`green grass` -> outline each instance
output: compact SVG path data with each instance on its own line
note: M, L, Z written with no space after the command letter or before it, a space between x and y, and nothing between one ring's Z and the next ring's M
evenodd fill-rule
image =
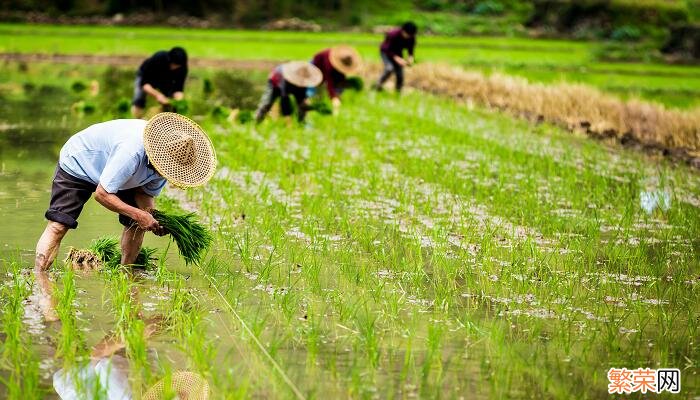
M673 106L689 107L697 105L700 92L700 69L695 66L679 66L649 63L614 63L598 60L598 54L604 55L608 53L605 43L567 40L533 39L518 37L467 37L419 36L416 54L419 62L445 62L486 71L496 69L523 76L534 81L551 82L559 79L590 84L623 96L637 95ZM159 49L180 45L185 47L192 58L258 60L310 59L318 50L340 43L355 45L368 62L379 63L378 46L382 39L381 35L362 33L335 33L271 32L228 30L186 30L167 28L61 26L0 24L0 52L120 55L148 55Z

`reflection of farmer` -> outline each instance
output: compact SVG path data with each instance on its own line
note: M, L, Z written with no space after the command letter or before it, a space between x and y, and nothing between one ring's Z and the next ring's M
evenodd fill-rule
M93 125L71 137L62 148L53 181L49 208L45 215L49 222L38 242L36 250L35 269L42 294L40 304L47 319L55 319L50 296L50 287L44 273L55 259L62 239L68 231L78 226L77 220L84 205L94 192L96 201L108 209L119 214L119 220L124 226L121 242L122 264L133 264L137 256L146 230L161 235L165 233L163 229L148 211L154 207L154 197L160 193L167 180L176 186L193 187L205 184L214 173L216 161L214 150L207 136L196 123L177 114L161 112L149 121L130 119L115 120Z
M61 369L53 375L53 386L60 398L64 400L99 398L109 400L130 400L136 398L144 400L164 399L166 393L174 394L176 399L187 400L192 399L207 400L209 396L209 384L201 375L188 371L176 371L167 379L163 379L157 383L144 393L139 395L139 386L132 387L129 380L130 370L129 360L121 354L126 345L123 338L116 334L109 334L93 347L88 363L74 366L74 369ZM165 328L165 320L160 314L144 320L144 328L143 337L145 341L159 333ZM166 382L170 382L170 389L166 390Z
M151 96L162 105L168 104L171 98L178 100L183 99L184 83L188 72L187 63L187 55L184 49L180 47L175 47L168 51L159 51L154 54L143 62L139 68L134 85L134 96L132 102L132 114L139 119L143 114L146 103L146 94Z
M340 105L340 96L346 80L346 76L356 74L360 68L361 60L359 54L354 48L347 46L338 46L318 52L312 59L312 63L321 70L333 107L336 114Z
M292 113L292 106L290 97L294 96L296 103L298 121L302 122L308 109L307 88L313 88L319 85L323 79L321 71L313 65L302 61L293 61L277 66L269 75L266 89L262 96L260 103L256 112L256 122L261 122L269 111L277 98L280 98L281 112L283 116L290 116Z
M417 26L412 22L406 22L399 28L392 29L387 33L383 42L380 47L380 53L384 66L384 70L375 87L380 91L383 84L388 80L392 73L396 75L396 89L399 93L403 85L404 76L403 75L403 67L409 66L413 63L414 59L415 37L417 32ZM403 52L405 48L408 53L408 59L403 58Z

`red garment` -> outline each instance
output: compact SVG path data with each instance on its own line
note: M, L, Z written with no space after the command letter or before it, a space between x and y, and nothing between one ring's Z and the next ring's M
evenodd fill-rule
M329 96L332 98L339 97L340 93L339 87L340 89L345 81L345 75L336 70L332 65L330 61L330 49L325 49L314 56L311 63L320 69L323 75L323 80L326 84Z
M282 69L281 66L276 66L270 73L268 77L268 79L275 87L280 88L284 80L282 73Z
M402 28L396 28L388 31L380 47L381 51L393 58L393 56L398 55L399 57L403 57L403 50L407 48L409 56L413 56L415 44L415 37L404 38L401 32Z

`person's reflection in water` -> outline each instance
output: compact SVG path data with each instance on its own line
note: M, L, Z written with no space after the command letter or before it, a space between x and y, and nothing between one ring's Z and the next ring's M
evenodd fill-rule
M165 388L164 380L159 382L142 395L135 396L129 382L129 361L122 355L126 345L124 338L117 332L111 332L93 346L90 356L90 362L85 366L69 370L61 369L54 374L53 385L56 392L62 400L73 400L89 398L103 398L109 400L129 400L135 398L154 400L164 398ZM196 399L206 400L209 396L208 382L199 375L188 371L174 372L170 379L171 385L170 392L176 394L179 400ZM155 315L144 319L139 300L139 291L137 286L133 285L130 292L131 304L140 309L136 316L144 321L144 340L148 340L163 331L167 323L166 317L159 315ZM137 270L127 270L123 272L129 275L130 279L140 280L144 276Z

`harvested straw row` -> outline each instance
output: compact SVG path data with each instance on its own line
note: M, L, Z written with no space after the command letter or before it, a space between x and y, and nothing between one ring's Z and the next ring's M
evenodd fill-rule
M469 72L453 66L429 64L419 64L410 70L406 84L411 87L436 94L449 96L457 99L470 100L482 105L509 112L520 117L557 124L571 130L582 130L591 135L636 141L643 145L668 149L682 149L689 158L700 156L700 108L686 111L667 109L661 105L635 100L625 101L585 85L575 84L554 84L548 85L529 82L525 79L497 74L487 76L478 72ZM375 79L379 71L378 66L374 65L365 70L367 79Z

